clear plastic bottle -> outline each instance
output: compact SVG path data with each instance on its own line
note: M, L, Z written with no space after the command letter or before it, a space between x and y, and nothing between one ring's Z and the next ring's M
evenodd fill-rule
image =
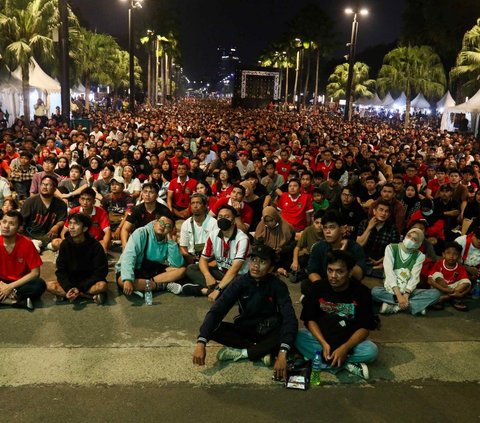
M314 360L313 360L312 364L312 368L310 380L310 384L313 386L319 386L321 383L321 353L320 351L316 351Z
M480 300L480 279L477 279L477 280L474 286L472 293L472 299L478 300L479 298Z
M153 303L153 296L151 288L151 283L149 279L146 279L145 282L145 295L144 293L145 303L147 305L152 305Z

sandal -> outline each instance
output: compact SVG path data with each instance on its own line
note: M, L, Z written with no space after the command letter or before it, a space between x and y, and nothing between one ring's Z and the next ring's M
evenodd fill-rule
M430 308L430 309L439 311L444 310L445 306L446 305L442 302L439 302L434 304L428 307Z
M455 300L450 304L458 311L465 312L469 310L468 305L464 302L460 300Z
M102 305L105 301L106 296L105 293L100 293L93 296L93 301L98 305Z

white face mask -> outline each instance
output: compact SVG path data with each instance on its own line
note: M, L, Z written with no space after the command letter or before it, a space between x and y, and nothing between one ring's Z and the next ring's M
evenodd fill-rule
M433 214L433 208L432 210L424 211L421 213L425 216L429 216Z
M404 246L408 249L416 249L418 248L418 244L414 241L409 238L407 238L403 240L403 242Z

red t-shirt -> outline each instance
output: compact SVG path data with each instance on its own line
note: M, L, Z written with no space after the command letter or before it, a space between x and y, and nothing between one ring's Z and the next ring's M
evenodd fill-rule
M406 184L410 183L415 185L416 186L420 185L421 184L421 180L419 176L417 175L412 176L414 177L409 177L406 175L404 175L404 183Z
M222 198L226 198L230 197L232 191L233 191L234 186L235 185L231 184L226 188L222 187L220 188L220 192L217 192L218 186L219 185L215 182L212 186L212 195L216 197L218 198L216 199Z
M283 176L283 177L286 182L288 174L291 170L292 166L292 163L288 161L287 163L286 163L281 160L280 160L276 162L276 169L279 175Z
M177 171L178 165L182 163L187 165L188 170L190 167L190 162L188 158L184 157L180 160L175 156L171 159L170 160L172 168L172 178L177 178Z
M189 207L190 203L190 197L195 191L197 180L187 177L186 181L182 183L179 178L173 179L172 180L169 185L168 191L173 193L172 204L173 208L185 209Z
M243 202L243 205L241 209L240 215L241 221L245 224L251 225L253 218L253 209L247 203ZM216 216L221 206L228 205L226 204L231 205L231 200L232 199L224 197L226 198L220 198L211 209L212 213Z
M15 245L10 255L6 250L3 241L3 237L0 235L0 280L7 282L14 282L27 274L32 270L41 266L43 263L35 247L30 239L22 235L17 234Z
M88 232L95 239L99 241L103 240L104 234L106 229L110 228L110 224L107 212L103 208L94 206L93 214L89 216L92 220L92 224ZM69 216L73 215L74 213L83 212L81 207L79 206L71 209ZM69 218L66 219L64 227L68 228Z
M427 185L427 188L431 190L431 196L434 197L435 197L441 185L440 184L438 180L439 179L433 178L435 179L430 180ZM445 178L445 180L444 184L447 184L448 182L448 178Z
M324 174L325 178L328 178L330 171L333 169L334 165L334 161L332 160L328 165L325 161L321 161L317 163L315 167L315 171L320 171Z
M469 280L469 276L464 266L457 263L453 269L450 269L445 266L445 260L441 259L436 262L430 270L429 275L431 277L436 273L440 273L447 284L451 285L461 280Z
M307 194L301 194L295 200L287 193L283 193L279 198L277 205L280 210L281 216L297 230L303 230L307 227L307 222L306 218L307 212L312 212L313 208L311 196Z

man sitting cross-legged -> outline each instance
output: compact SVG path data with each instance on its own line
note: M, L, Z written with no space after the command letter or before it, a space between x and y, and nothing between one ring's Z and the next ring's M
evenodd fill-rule
M234 279L225 291L216 301L206 316L201 328L193 354L193 363L199 365L205 365L206 343L211 339L226 346L218 352L217 357L219 361L248 359L254 361L262 359L265 365L270 365L272 354L277 356L274 367L274 377L281 380L286 376L287 354L293 345L297 331L298 324L287 286L272 273L275 265L276 254L273 249L262 244L254 244L249 262L249 272ZM239 315L235 317L234 323L221 321L237 301L239 305Z
M10 304L19 307L26 307L33 311L33 300L40 297L43 293L45 289L45 282L40 277L40 270L42 261L32 241L17 232L23 223L23 218L20 212L13 210L7 211L0 222L1 231L0 240L0 303L5 304Z
M106 298L107 286L106 278L108 273L108 262L104 249L100 243L90 235L89 230L92 224L91 218L84 213L75 213L70 216L68 230L63 241L60 246L59 253L56 264L56 281L47 282L47 290L57 296L57 302L65 298L72 302L80 297L92 299L98 305L103 304Z
M366 364L375 360L378 354L378 348L374 343L368 340L369 331L377 327L372 310L372 298L368 288L352 278L355 260L349 253L341 250L331 250L326 255L327 271L327 278L314 282L304 301L301 317L307 327L299 330L295 344L296 348L307 358L313 360L317 351L321 352L322 361L324 369L332 370L344 368L352 373L365 379L369 378L368 368Z
M174 227L174 220L162 214L158 219L136 230L129 239L120 259L115 268L117 284L125 295L137 294L142 297L148 280L153 291L165 290L178 295L183 291L181 285L174 282L183 278L185 272L184 260L178 245L172 238L171 234Z

